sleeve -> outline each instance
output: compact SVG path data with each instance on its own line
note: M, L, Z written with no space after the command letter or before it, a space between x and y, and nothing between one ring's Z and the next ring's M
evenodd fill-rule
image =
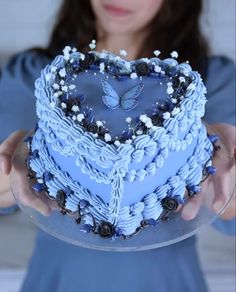
M2 69L0 75L0 143L11 133L16 130L20 130L22 129L29 130L33 128L37 119L36 116L35 106L34 85L35 81L40 75L41 70L46 64L46 58L39 56L39 54L32 52L25 52L12 57L10 60Z
M227 123L235 126L235 78L236 68L234 63L230 59L223 57L214 57L209 60L207 78L206 82L207 94L207 100L204 119L207 123L211 124L218 123Z
M208 74L206 82L207 92L207 97L206 110L204 118L205 121L210 124L219 123L224 123L228 124L235 125L235 83L236 68L234 62L224 57L215 57L210 60L208 70ZM227 235L235 235L235 228L236 218L229 220L224 220L217 218L212 225L217 229Z
M25 52L14 56L10 60L0 71L0 144L12 131L24 129L29 130L35 127L36 117L35 104L36 102L34 94L34 86L35 80L39 77L41 69L47 64L48 60L35 52ZM17 204L7 208L0 209L0 216L12 213L18 210Z

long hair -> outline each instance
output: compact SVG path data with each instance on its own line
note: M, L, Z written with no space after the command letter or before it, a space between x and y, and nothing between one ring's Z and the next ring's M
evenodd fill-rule
M182 62L188 60L194 69L204 73L205 61L208 54L208 45L201 32L199 21L202 9L202 0L196 0L192 1L186 0L164 0L161 8L150 24L150 32L139 52L137 58L142 57L149 57L153 56L153 51L157 49L161 51L161 58L167 58L173 50L177 51L179 55L178 60ZM59 13L57 21L51 36L50 41L46 49L40 51L52 58L61 52L66 45L71 45L77 47L80 51L84 52L89 49L88 45L92 39L97 39L95 21L95 17L89 0L64 0Z

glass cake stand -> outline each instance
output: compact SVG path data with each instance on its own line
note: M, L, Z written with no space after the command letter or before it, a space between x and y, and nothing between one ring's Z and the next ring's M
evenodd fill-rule
M14 158L13 165L13 169L11 177L11 186L13 194L22 211L40 228L51 235L59 239L75 245L87 248L109 251L136 251L152 249L170 245L185 239L195 234L204 226L213 222L219 215L223 213L225 209L229 204L235 192L235 178L229 187L228 192L228 197L224 204L218 210L214 211L212 207L214 199L218 194L215 193L211 184L209 184L208 190L201 194L202 198L201 206L195 217L191 220L187 220L183 219L181 211L168 214L169 219L165 221L160 221L155 227L151 226L142 228L140 232L134 236L126 239L119 237L112 239L107 239L92 233L84 233L80 231L81 225L75 222L76 217L66 215L62 215L61 211L55 205L56 202L54 201L54 210L47 216L43 215L30 206L36 197L46 203L52 202L44 192L39 193L33 192L31 186L33 180L27 179L28 171L26 164L26 160L28 153L26 145L22 143ZM224 171L229 168L233 179L235 177L235 158L230 156L224 155ZM189 201L194 200L190 197ZM28 200L24 199L28 196Z

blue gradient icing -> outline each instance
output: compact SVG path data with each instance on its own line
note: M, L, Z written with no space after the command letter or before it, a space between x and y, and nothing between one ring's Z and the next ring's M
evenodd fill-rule
M140 222L144 219L158 219L163 211L161 200L171 193L184 198L186 186L197 185L201 182L203 166L211 164L211 159L213 147L201 122L201 118L204 114L205 96L205 88L198 73L193 71L188 64L178 64L176 60L168 59L162 61L156 57L147 61L162 68L174 68L178 74L184 74L191 77L192 86L188 88L184 97L179 104L179 113L164 120L163 126L158 126L150 129L147 134L142 134L134 138L130 144L122 143L118 146L104 141L93 136L92 132L86 132L83 127L65 115L60 106L61 102L52 87L56 80L55 72L63 69L69 61L82 58L82 54L76 52L72 54L69 60L60 55L43 70L40 78L36 81L37 113L39 119L38 128L32 140L31 151L39 150L39 156L30 160L30 166L36 173L38 178L42 178L45 171L49 171L53 174L53 178L46 182L49 194L56 198L57 190L63 190L69 187L73 194L66 197L66 208L72 211L77 211L78 203L82 200L88 201L87 213L92 215L96 222L103 220L108 221L121 230L123 235L131 235L140 226ZM121 96L133 86L142 82L144 87L139 96L137 107L127 113L130 118L134 118L150 111L157 102L169 99L167 88L170 77L157 75L145 76L132 79L128 76L133 72L124 60L117 58L117 66L126 73L125 77L117 80L107 73L90 69L73 77L73 84L77 89L69 93L71 97L84 93L86 105L92 108L96 120L107 121L106 125L112 135L119 135L126 124L125 119L128 115L120 106L113 110L106 106L102 100L103 91L101 83L105 77ZM103 59L114 60L114 55L107 53ZM91 224L91 216L85 215L86 223ZM131 68L136 62L131 60ZM102 56L98 53L93 52L98 57Z

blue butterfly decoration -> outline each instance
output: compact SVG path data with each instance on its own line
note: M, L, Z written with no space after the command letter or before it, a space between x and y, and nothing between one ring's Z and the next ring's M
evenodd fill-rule
M102 81L102 87L105 94L102 97L103 103L108 107L112 109L119 107L117 106L121 106L124 110L129 111L133 109L137 106L138 101L138 97L140 94L144 86L142 82L134 86L130 89L122 96L121 97L110 83L108 83L104 78Z

